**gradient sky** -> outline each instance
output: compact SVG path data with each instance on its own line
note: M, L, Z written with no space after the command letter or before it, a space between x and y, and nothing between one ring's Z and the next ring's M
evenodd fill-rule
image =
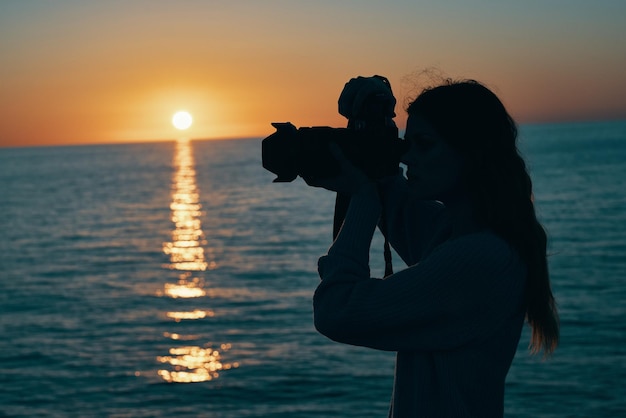
M520 123L585 120L626 119L626 0L541 0L511 1L369 0L263 1L59 0L55 1L1 0L0 9L0 146L24 146L173 139L182 135L171 126L171 115L182 108L194 115L194 124L184 135L196 139L261 137L272 133L271 121L290 121L299 126L323 125L344 127L346 122L337 112L337 98L346 81L355 76L379 74L389 77L398 101L398 124L404 126L403 102L416 92L414 74L432 66L455 78L476 78L493 89Z

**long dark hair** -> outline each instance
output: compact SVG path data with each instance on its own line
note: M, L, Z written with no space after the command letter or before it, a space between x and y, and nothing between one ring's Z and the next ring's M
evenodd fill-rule
M555 302L551 289L546 257L547 239L546 232L537 219L534 206L531 180L524 161L517 147L517 125L496 95L483 85L473 80L459 81L447 81L442 85L424 90L407 108L408 115L419 115L429 122L442 138L465 157L467 165L464 180L471 196L473 208L478 221L502 237L515 248L527 265L528 274L526 288L527 309L526 318L532 329L530 347L533 354L543 350L545 354L551 354L559 343L559 320Z

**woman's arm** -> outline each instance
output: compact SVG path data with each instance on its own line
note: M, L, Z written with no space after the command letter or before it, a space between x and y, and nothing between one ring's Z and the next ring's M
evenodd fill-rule
M373 204L375 193L354 195L343 228L327 255L320 259L319 270L322 280L314 296L315 325L318 330L330 338L341 342L391 351L452 348L493 332L504 321L519 310L523 303L524 273L523 264L505 242L488 232L466 236L443 243L418 264L395 274L384 280L370 278L368 263L370 241L380 209Z

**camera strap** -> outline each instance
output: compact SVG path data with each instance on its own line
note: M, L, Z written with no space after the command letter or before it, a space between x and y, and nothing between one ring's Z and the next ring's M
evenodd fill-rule
M343 193L336 193L335 205L333 225L333 241L335 240L340 230L346 215L350 201L350 195Z
M383 194L379 193L379 197L381 200L381 219L379 223L379 228L383 234L384 238L384 254L385 268L384 279L393 274L392 255L389 242L387 236L388 236L387 231L388 231L387 218L385 212L385 206L382 200L382 195Z

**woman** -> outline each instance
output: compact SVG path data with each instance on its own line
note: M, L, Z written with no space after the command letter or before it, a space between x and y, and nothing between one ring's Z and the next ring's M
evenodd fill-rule
M450 82L423 92L407 109L409 115L405 139L412 145L402 159L407 167L406 177L388 178L374 183L334 150L342 165L343 175L318 185L352 195L342 229L326 255L319 260L320 284L314 296L315 327L323 334L339 342L397 352L395 379L390 417L503 417L505 378L517 348L524 320L532 327L531 351L551 354L559 340L558 316L550 287L546 259L546 234L536 218L532 198L531 181L516 146L517 127L498 98L484 86L474 81ZM369 248L373 234L379 220L391 244L409 267L382 280L369 277Z

